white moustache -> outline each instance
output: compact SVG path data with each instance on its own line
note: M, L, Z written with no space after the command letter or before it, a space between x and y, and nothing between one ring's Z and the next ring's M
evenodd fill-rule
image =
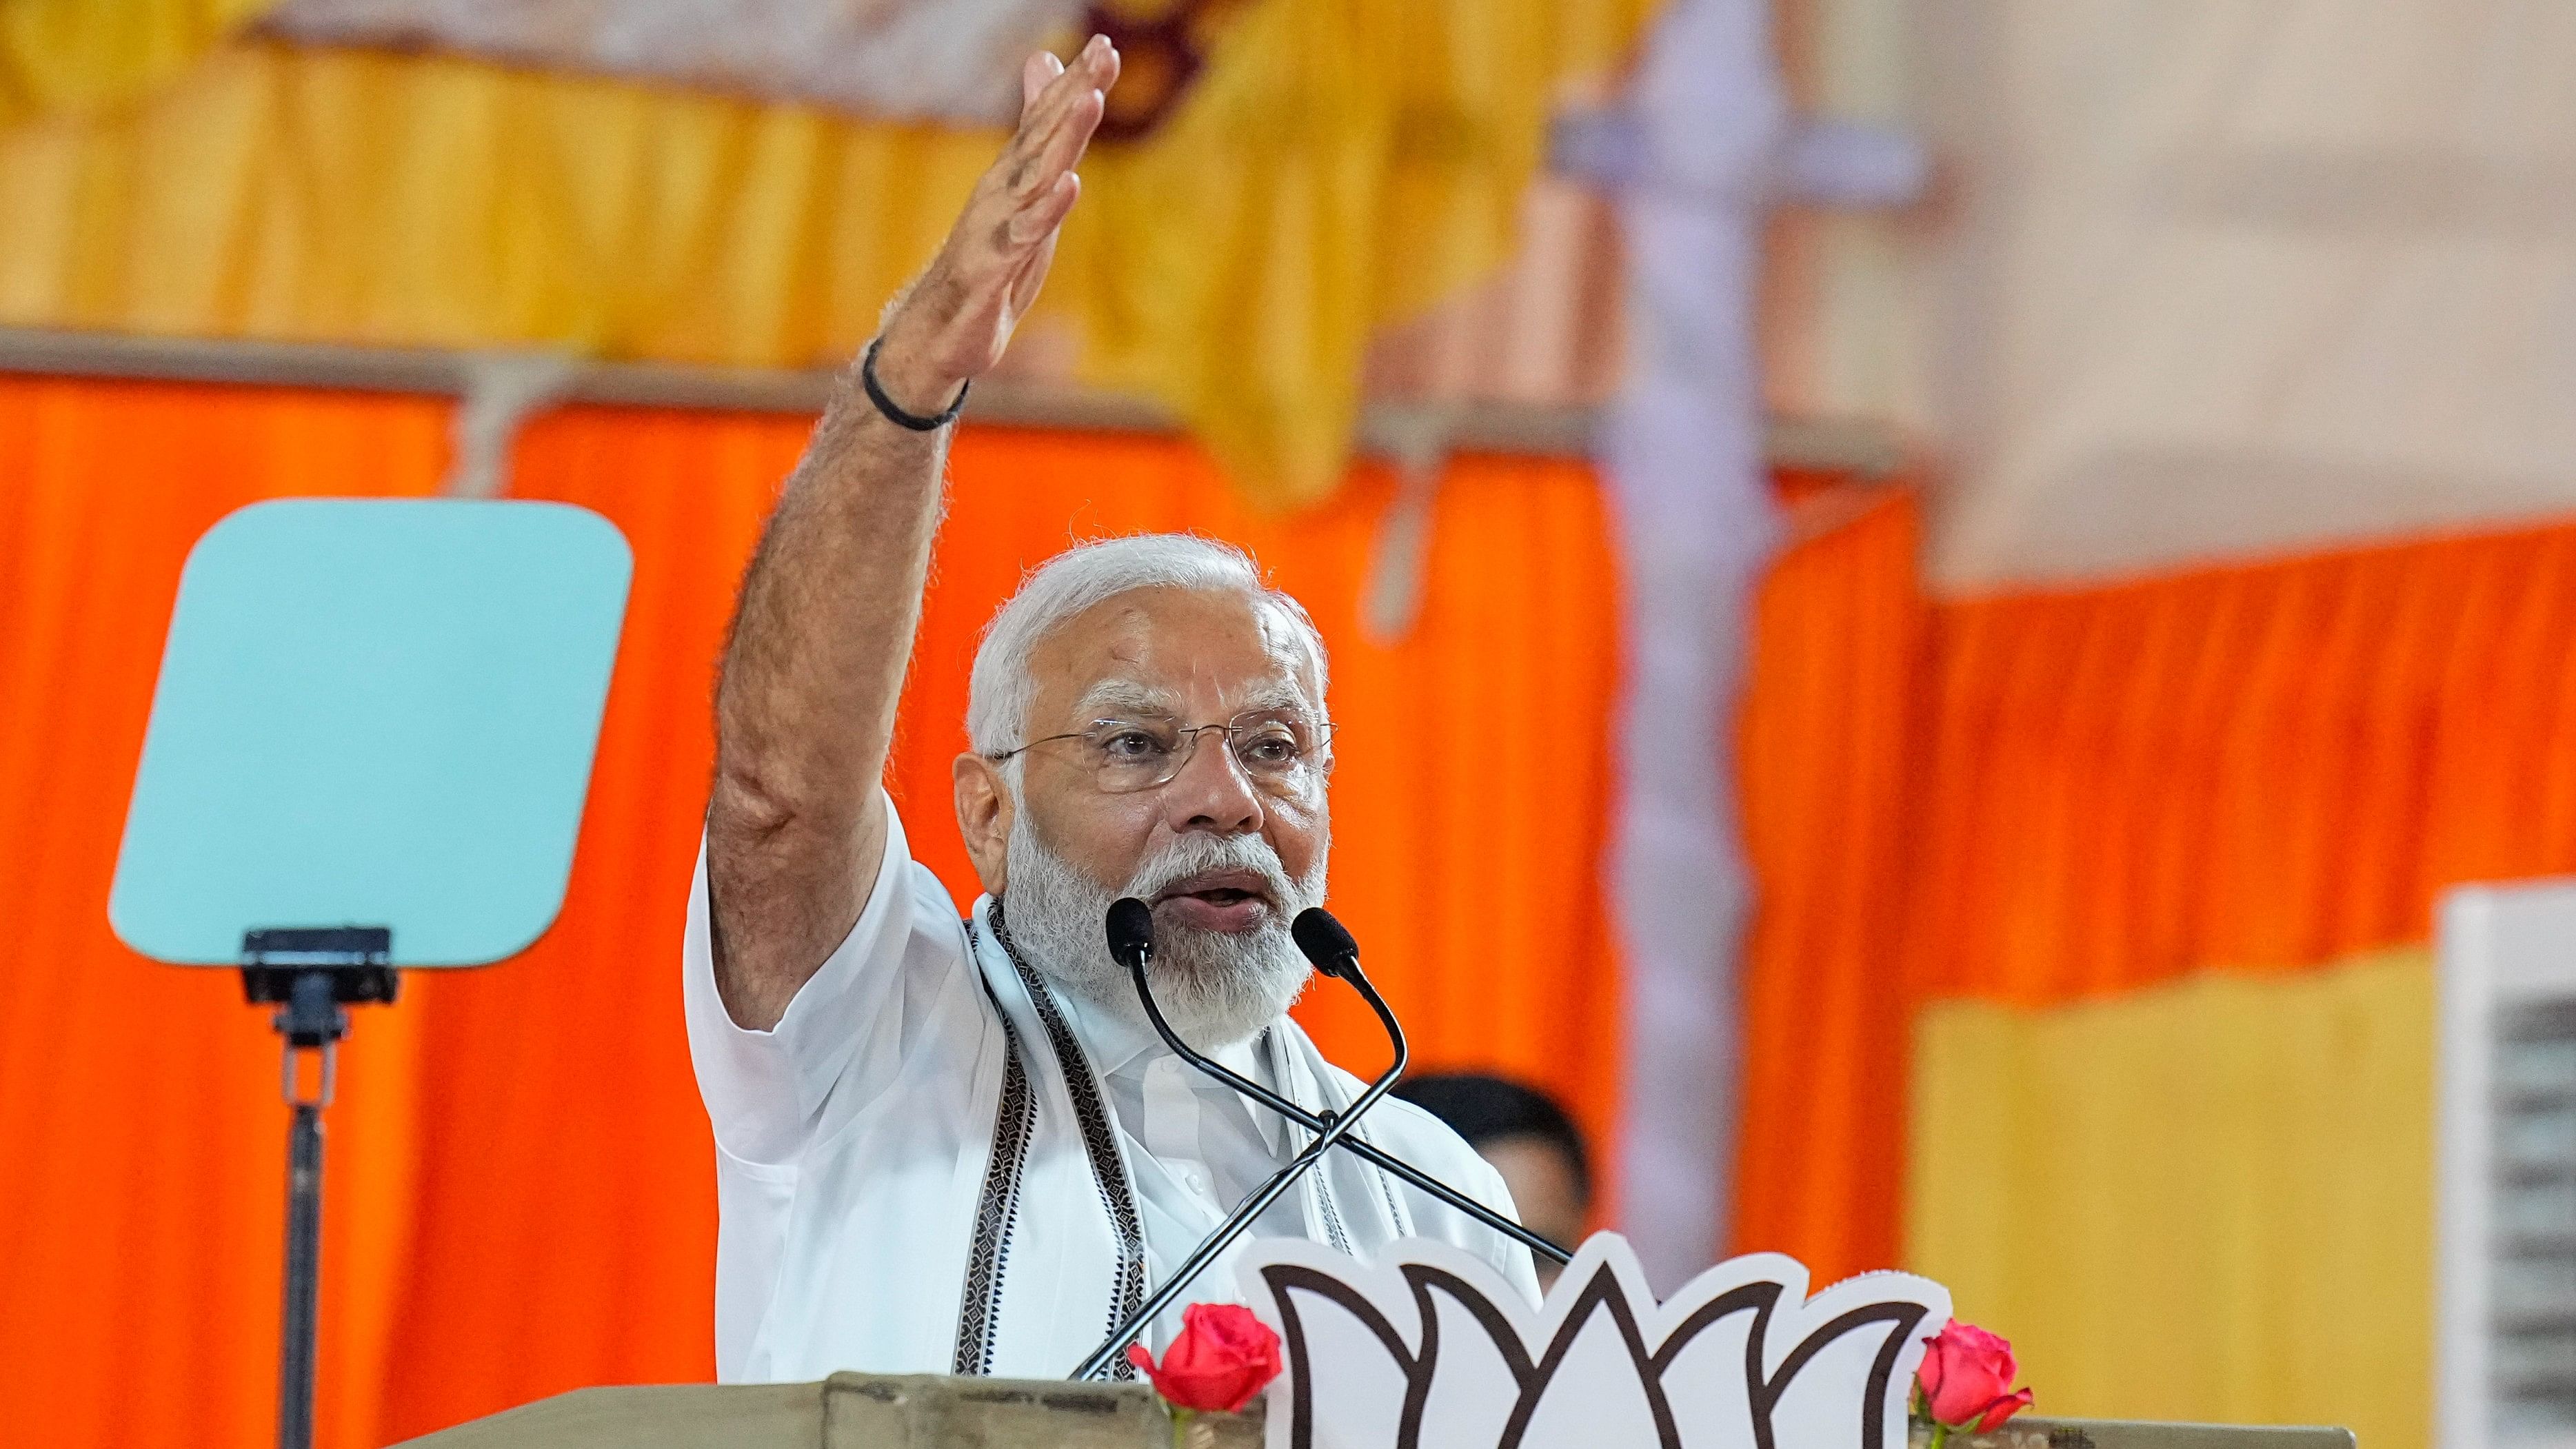
M1258 835L1220 836L1193 832L1179 837L1138 866L1122 893L1149 901L1193 877L1224 870L1240 870L1260 876L1266 897L1281 910L1299 901L1300 893L1268 840Z

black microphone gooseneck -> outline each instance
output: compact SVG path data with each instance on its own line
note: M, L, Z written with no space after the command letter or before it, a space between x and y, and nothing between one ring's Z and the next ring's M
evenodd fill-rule
M1170 1027L1145 985L1143 961L1136 951L1150 953L1152 928L1150 909L1130 898L1112 906L1108 919L1112 957L1127 964L1151 1024L1169 1048L1201 1071L1311 1131L1325 1130L1327 1119L1196 1051ZM1358 1136L1343 1138L1338 1146L1385 1170L1471 1218L1561 1265L1571 1261L1569 1250ZM1357 942L1336 918L1318 906L1300 913L1291 924L1291 935L1302 952L1321 973L1345 981L1364 998L1395 1041L1401 1042L1401 1029L1388 1005L1359 968ZM1134 912L1120 910L1132 903Z
M1324 1125L1314 1141L1238 1206L1125 1324L1121 1324L1069 1377L1077 1381L1093 1378L1184 1291L1220 1252L1248 1230L1252 1221L1351 1131L1362 1115L1392 1088L1409 1062L1409 1049L1391 1012L1376 1006L1394 1044L1394 1060L1344 1112L1315 1119ZM1108 916L1112 948L1130 950L1129 967L1143 1001L1167 1041L1176 1041L1145 984L1144 966L1151 953L1151 909L1130 896L1114 903Z

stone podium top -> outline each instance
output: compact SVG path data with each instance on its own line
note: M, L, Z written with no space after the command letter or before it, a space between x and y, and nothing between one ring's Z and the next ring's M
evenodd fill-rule
M594 1388L567 1393L408 1442L399 1449L935 1449L956 1444L998 1449L1041 1445L1064 1449L1171 1449L1171 1421L1149 1387L1132 1384L840 1373L818 1383L725 1386L693 1385ZM1191 1435L1192 1449L1258 1449L1263 1434L1258 1405L1250 1415L1201 1415Z
M1170 1420L1151 1390L1142 1385L843 1373L818 1383L730 1386L692 1385L596 1388L571 1392L414 1440L398 1449L950 1449L950 1445L991 1449L1166 1449L1173 1444ZM2258 1427L2024 1417L1989 1435L1951 1435L1954 1449L2356 1449L2349 1430L2317 1427ZM1189 1437L1190 1449L1260 1449L1264 1425L1258 1402L1244 1415L1200 1415ZM1929 1436L1918 1427L1908 1449L1925 1449Z

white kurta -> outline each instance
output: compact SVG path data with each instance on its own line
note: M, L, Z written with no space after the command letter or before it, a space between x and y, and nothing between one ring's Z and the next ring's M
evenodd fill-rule
M887 851L866 910L770 1032L734 1026L714 991L703 853L692 889L684 951L684 998L692 1055L716 1139L720 1225L716 1274L716 1366L722 1381L807 1381L841 1369L1064 1377L1241 1197L1312 1137L1211 1084L1125 1022L1074 1002L1013 962L993 932L988 897L962 922L937 878L912 860L890 801ZM1254 1225L1256 1234L1297 1234L1366 1256L1401 1236L1436 1237L1487 1259L1536 1301L1528 1250L1346 1153L1334 1152ZM1358 1134L1507 1214L1513 1210L1500 1178L1444 1125L1393 1098L1373 1108ZM1322 1059L1298 1025L1284 1017L1230 1062L1313 1111L1346 1106L1363 1086ZM1182 1302L1234 1298L1231 1264L1219 1263ZM1157 1348L1178 1319L1157 1324Z

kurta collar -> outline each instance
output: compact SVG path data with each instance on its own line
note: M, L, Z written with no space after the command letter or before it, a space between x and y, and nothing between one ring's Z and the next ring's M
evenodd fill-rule
M1150 1026L1070 990L1060 990L1060 997L1086 1052L1102 1075L1121 1075L1140 1070L1154 1060L1174 1055ZM1270 1028L1262 1034L1206 1054L1231 1070L1257 1080L1266 1080L1269 1074L1262 1066L1259 1047Z
M1124 1010L1094 1000L1058 982L1053 990L1092 1065L1103 1076L1140 1072L1155 1059L1174 1055L1148 1024ZM1277 1089L1263 1063L1265 1055L1260 1049L1277 1026L1275 1022L1249 1039L1206 1053L1227 1068ZM1032 961L1031 966L1043 970L1042 964Z

